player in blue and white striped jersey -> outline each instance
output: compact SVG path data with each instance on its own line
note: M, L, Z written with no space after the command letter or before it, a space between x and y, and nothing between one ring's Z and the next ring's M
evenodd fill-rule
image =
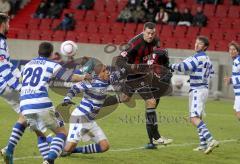
M26 64L22 72L22 87L20 97L20 110L26 119L29 126L37 133L38 137L38 147L40 152L44 159L44 164L54 163L54 161L59 155L63 148L64 143L66 138L67 132L62 121L58 120L54 107L51 100L48 95L49 81L53 78L57 77L63 80L79 81L83 80L77 76L66 76L60 64L56 63L51 60L53 49L53 45L48 42L44 42L40 44L38 52L39 57L33 59ZM53 139L49 148L44 132L48 129L47 128L53 131L56 135Z
M19 70L13 66L13 65L10 61L10 57L6 40L6 35L9 29L9 18L6 14L0 13L0 94L9 105L18 113L19 113L19 92L21 88L21 84L19 81L21 74ZM20 114L18 120L15 125L14 125L8 142L8 146L6 147L1 150L1 154L3 155L4 159L5 162L12 163L12 157L14 148L20 139L22 135L24 132L26 126L24 117Z
M109 148L109 144L106 136L101 128L96 124L95 119L101 108L107 95L107 88L110 84L114 84L120 77L120 72L116 71L112 72L109 76L109 72L104 64L99 64L94 66L94 71L96 75L91 82L86 82L88 81L78 83L72 86L64 100L65 103L71 102L71 99L79 93L84 92L83 97L80 103L74 111L72 112L70 122L69 132L68 136L67 143L64 149L67 154L74 153L82 153L86 154L91 153L98 153L107 151ZM79 141L85 142L90 140L94 142L94 144L87 145L80 147L76 147Z
M9 27L9 18L6 14L0 13L0 95L4 98L5 98L8 103L13 107L16 112L19 112L19 108L18 93L21 89L21 85L19 81L19 77L21 76L20 71L16 68L13 65L10 61L10 57L6 40L6 35L8 31ZM14 90L18 92L16 92L12 91ZM13 97L10 99L8 98Z
M183 62L171 65L171 68L180 72L185 72L190 74L190 84L189 103L190 117L191 123L197 127L200 141L200 146L193 150L198 151L200 150L207 154L211 152L213 149L219 145L219 142L213 139L213 138L202 119L202 115L204 112L205 104L207 100L208 94L209 81L212 74L214 73L212 64L210 60L205 51L206 51L209 45L208 37L203 36L198 36L195 43L195 49L196 53L194 55L187 58Z
M229 44L229 54L232 59L233 59L232 70L232 76L230 77L225 77L224 80L226 84L232 84L234 89L235 97L234 108L236 112L236 116L239 120L240 122L240 46L237 42L233 41Z

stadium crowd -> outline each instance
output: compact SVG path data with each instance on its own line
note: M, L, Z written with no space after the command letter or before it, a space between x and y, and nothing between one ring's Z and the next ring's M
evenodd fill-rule
M170 0L166 3L164 3L160 0L161 1L156 1L152 0L144 1L129 0L128 4L127 5L120 13L117 19L118 22L122 22L126 23L128 22L141 23L149 21L161 24L179 25L194 26L204 27L207 23L207 17L203 12L201 7L198 7L197 10L196 14L192 15L190 9L188 8L184 8L183 10L179 11L179 9L177 5L174 0Z
M17 11L21 9L28 1L29 0L0 0L0 12L3 13L9 14L12 19L15 15L16 15Z

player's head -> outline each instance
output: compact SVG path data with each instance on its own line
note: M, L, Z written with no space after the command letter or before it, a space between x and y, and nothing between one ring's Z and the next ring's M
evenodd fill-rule
M234 58L238 55L240 55L240 45L235 41L233 41L229 43L229 53L230 57Z
M149 43L152 42L156 35L156 24L152 22L146 22L144 25L143 33L143 37L145 41Z
M209 41L207 37L205 36L198 36L195 43L195 51L198 52L202 51L206 51L209 46Z
M94 72L95 70L96 75L98 75L99 79L103 80L107 80L105 81L109 80L109 74L110 76L109 71L106 66L107 65L105 65L101 63L97 64L94 68Z
M9 16L8 15L4 13L0 13L0 33L3 33L1 34L6 35L9 29Z
M53 50L53 45L49 42L42 42L39 46L38 52L39 56L49 58L52 56Z

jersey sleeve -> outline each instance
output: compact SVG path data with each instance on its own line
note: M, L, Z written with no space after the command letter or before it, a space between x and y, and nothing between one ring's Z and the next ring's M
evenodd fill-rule
M74 97L79 93L83 92L90 89L91 87L91 85L86 82L79 82L75 84L68 90L67 96L66 94L67 99L72 99Z
M12 73L12 64L4 58L1 58L0 63L0 69L1 75L4 80L7 84L8 86L18 91L21 89L21 85L18 78Z
M171 67L173 70L178 70L176 71L183 72L194 71L197 67L199 63L197 59L194 57L192 56L187 58L183 61L184 62L172 64Z
M21 77L21 73L19 69L10 62L8 63L10 63L11 71L14 77L15 76L16 78L20 78Z
M72 76L74 71L72 70L74 69L68 69L63 67L59 64L55 63L57 64L54 66L53 72L53 76L54 78L59 79L65 81L70 81L70 80Z

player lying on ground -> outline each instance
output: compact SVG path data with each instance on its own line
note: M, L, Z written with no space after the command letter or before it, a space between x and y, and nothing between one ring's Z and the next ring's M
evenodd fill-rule
M64 155L75 153L82 153L86 154L91 153L98 153L107 151L109 148L109 143L106 136L101 128L96 124L95 119L100 110L105 99L107 94L107 87L111 84L115 83L118 80L120 72L112 72L111 76L105 65L99 64L94 66L94 71L96 75L91 82L86 82L88 81L78 83L73 85L64 99L64 104L72 104L71 99L79 93L83 92L84 94L82 99L80 103L75 110L71 114L69 131L67 140L67 144L65 146L64 151L65 151ZM82 141L85 142L90 140L94 142L93 144L87 145L81 147L77 147L78 142Z
M193 151L203 151L207 154L211 152L213 149L219 145L218 141L214 140L211 134L207 128L205 123L203 122L202 117L205 108L205 104L207 100L210 77L214 74L213 67L211 62L205 51L206 51L209 45L208 37L203 36L199 36L196 40L195 45L195 49L196 53L193 56L189 57L180 63L170 65L172 69L181 72L185 72L190 74L190 80L189 103L189 114L190 120L193 125L197 127L199 137L200 141L200 145Z

